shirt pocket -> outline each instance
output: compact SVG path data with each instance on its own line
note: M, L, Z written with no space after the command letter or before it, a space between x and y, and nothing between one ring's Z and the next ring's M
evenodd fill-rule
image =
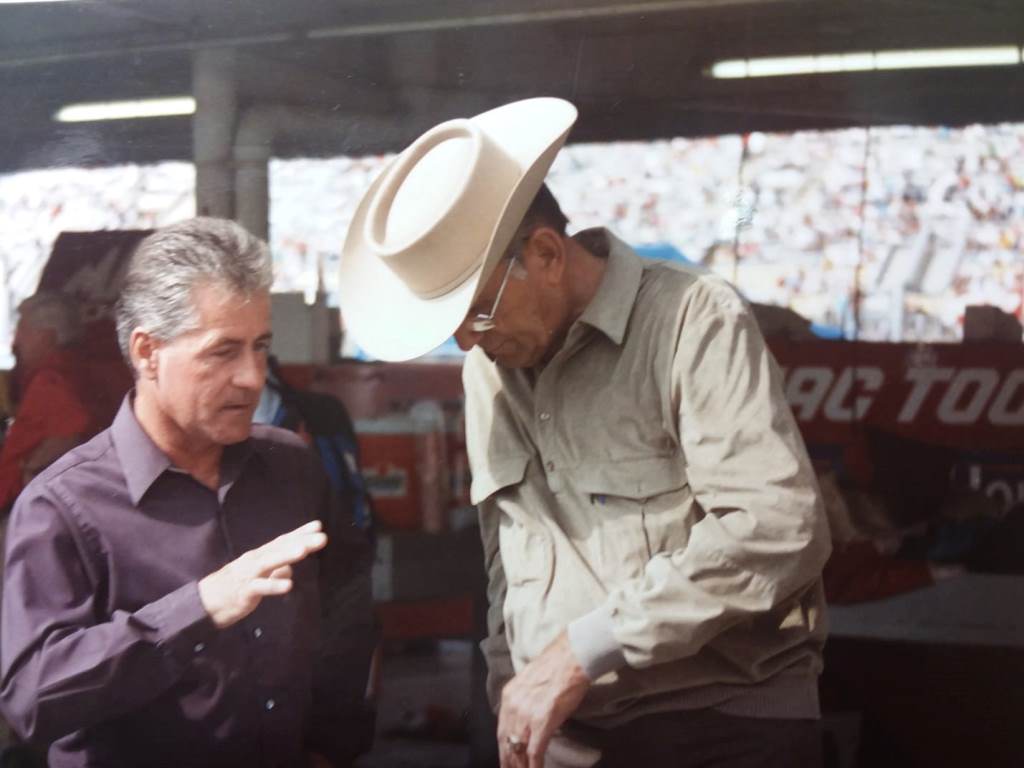
M600 525L601 556L614 562L630 576L639 575L647 561L658 554L672 552L686 547L696 511L684 461L678 453L609 461L589 462L577 471L577 485Z
M484 510L484 514L500 514L499 537L502 565L508 586L514 588L530 585L547 585L551 577L553 566L552 548L547 534L530 513L529 486L544 481L542 476L530 476L541 471L528 453L516 453L492 459L483 470L474 475L471 488L472 503L493 502Z
M506 454L499 457L489 458L485 465L474 469L470 492L471 504L478 505L486 499L497 494L504 489L519 485L524 481L531 454L523 452Z

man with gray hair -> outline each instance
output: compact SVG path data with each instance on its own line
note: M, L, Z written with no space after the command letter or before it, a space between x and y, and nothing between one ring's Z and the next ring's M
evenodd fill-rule
M0 637L0 710L24 739L48 744L51 766L300 766L315 754L335 765L346 764L346 690L329 674L318 674L313 665L332 653L318 639L321 607L317 572L333 559L358 560L358 539L332 516L329 485L317 461L294 434L251 424L264 381L270 340L270 259L266 245L233 222L201 217L159 230L141 243L130 263L117 313L119 343L136 381L110 428L62 457L32 481L15 504L9 527Z

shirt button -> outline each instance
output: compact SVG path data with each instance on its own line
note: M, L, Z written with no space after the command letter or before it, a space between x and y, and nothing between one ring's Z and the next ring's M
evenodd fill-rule
M262 637L263 633L263 631L260 627L256 627L253 631L253 634L254 638L258 639Z
M545 422L549 421L552 415L548 412L543 412L538 415L540 416L539 417L540 421Z
M200 642L196 644L195 645L193 649L196 654L201 653L205 648L205 644L201 642Z
M268 711L273 710L276 705L275 699L271 698L266 700L265 705L265 709Z
M555 467L555 465L553 461L548 461L545 466L549 472L554 471Z

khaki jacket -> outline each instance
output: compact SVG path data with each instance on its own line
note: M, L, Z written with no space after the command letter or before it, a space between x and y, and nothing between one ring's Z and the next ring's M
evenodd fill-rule
M780 373L746 304L725 281L694 268L644 260L608 233L609 263L597 295L570 331L563 346L541 371L504 370L477 349L468 355L464 369L468 450L473 474L472 499L478 505L489 580L489 637L482 645L489 664L493 704L502 685L568 627L573 648L596 681L576 716L597 725L612 725L651 711L709 706L739 714L790 717L817 717L816 681L826 629L820 573L830 551L829 535L812 467L782 390Z

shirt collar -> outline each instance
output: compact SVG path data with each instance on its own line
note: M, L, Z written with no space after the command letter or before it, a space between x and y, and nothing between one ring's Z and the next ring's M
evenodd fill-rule
M156 480L166 471L173 468L170 459L153 441L142 427L134 413L132 402L134 393L129 393L124 399L111 427L111 433L125 477L127 487L133 503L137 505ZM251 438L240 443L225 447L221 462L221 486L229 486L237 479L250 456L256 453Z
M621 345L625 335L625 331L641 284L643 265L641 258L627 244L605 229L581 231L574 239L589 240L600 234L604 236L607 247L607 265L597 292L580 317L580 321L592 326L603 333L616 344Z

